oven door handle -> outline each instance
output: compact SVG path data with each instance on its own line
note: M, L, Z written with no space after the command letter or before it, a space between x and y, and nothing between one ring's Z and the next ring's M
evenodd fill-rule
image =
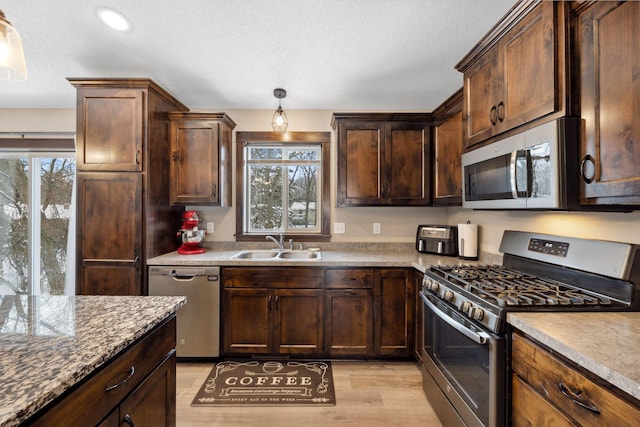
M463 325L453 319L434 305L421 291L420 296L423 301L439 318L458 331L470 339L479 344L486 344L490 337L488 333L482 332L476 332L469 329Z

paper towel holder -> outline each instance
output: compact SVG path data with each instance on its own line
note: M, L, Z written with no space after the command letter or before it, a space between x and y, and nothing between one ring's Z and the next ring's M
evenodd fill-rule
M465 260L479 260L478 253L477 225L467 221L466 224L458 224L458 242L459 258Z

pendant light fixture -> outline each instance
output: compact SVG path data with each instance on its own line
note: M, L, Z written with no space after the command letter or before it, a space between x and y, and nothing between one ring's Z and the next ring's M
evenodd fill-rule
M280 88L274 89L274 96L279 100L279 104L276 110L273 115L272 122L272 128L275 133L280 134L286 132L288 125L288 120L286 115L284 111L281 106L281 100L286 97L286 91Z
M23 48L19 33L18 33L6 18L4 12L0 9L0 79L5 80L27 80L27 72Z

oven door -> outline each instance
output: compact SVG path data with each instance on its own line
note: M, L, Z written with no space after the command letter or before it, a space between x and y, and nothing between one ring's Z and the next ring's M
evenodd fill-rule
M467 426L504 426L505 416L505 380L506 376L505 353L505 342L504 338L491 333L478 326L461 314L453 307L424 289L420 294L423 302L423 359L426 370L431 375L450 404ZM433 408L438 413L438 408Z

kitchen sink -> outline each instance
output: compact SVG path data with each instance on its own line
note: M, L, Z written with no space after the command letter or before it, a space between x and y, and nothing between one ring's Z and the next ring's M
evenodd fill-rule
M321 251L297 250L285 250L281 251L275 250L244 250L230 257L233 259L261 260L288 261L295 261L297 260L302 261L321 260Z

